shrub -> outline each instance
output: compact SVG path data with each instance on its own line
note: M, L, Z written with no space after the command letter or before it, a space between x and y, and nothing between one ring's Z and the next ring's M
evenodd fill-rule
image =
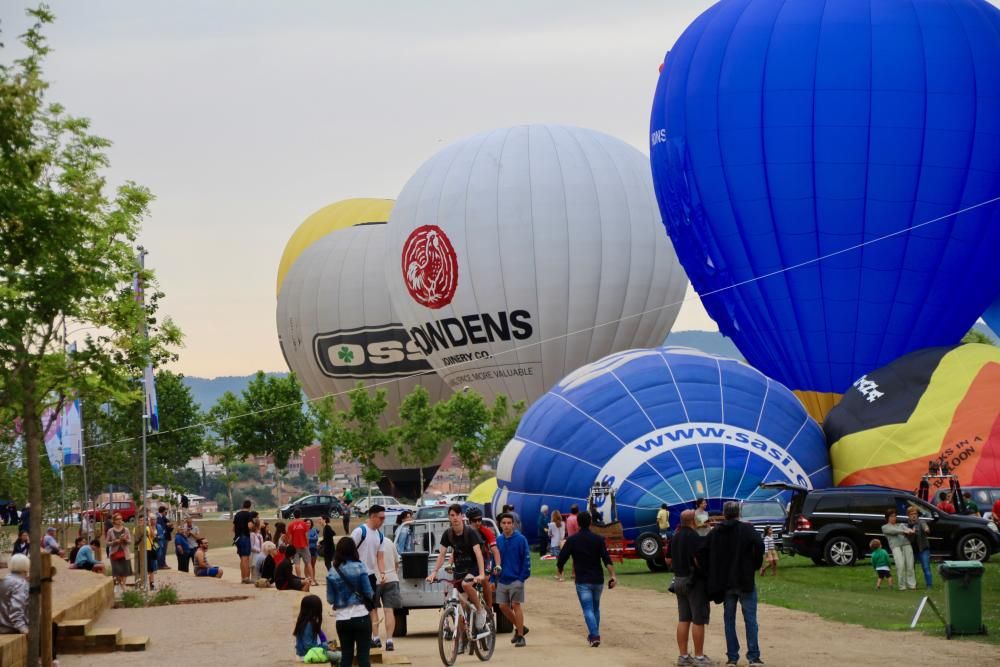
M124 590L120 603L120 606L127 608L138 608L146 606L146 594L141 590Z
M169 605L176 604L178 600L178 594L175 588L169 585L164 585L158 589L152 597L150 604L153 605Z

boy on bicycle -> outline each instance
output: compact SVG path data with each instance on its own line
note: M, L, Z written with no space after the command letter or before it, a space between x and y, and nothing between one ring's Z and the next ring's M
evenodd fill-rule
M493 609L493 585L497 576L502 572L501 556L498 548L496 536L491 529L483 525L482 520L483 514L479 508L473 507L467 510L466 515L470 526L478 531L485 545L486 551L484 558L486 565L486 572L491 578L482 585L486 609Z
M438 556L430 575L425 579L429 583L433 583L437 574L443 563L448 548L452 548L453 586L465 595L476 607L475 629L477 633L485 627L487 619L487 613L475 589L475 584L484 582L484 562L482 548L483 541L478 531L465 523L461 505L455 503L449 506L448 513L450 526L440 538Z

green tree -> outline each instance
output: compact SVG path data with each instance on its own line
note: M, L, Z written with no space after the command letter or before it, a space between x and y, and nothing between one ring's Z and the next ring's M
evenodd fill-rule
M46 102L42 65L48 50L42 27L54 19L51 13L44 7L27 11L35 22L20 38L26 54L12 62L0 61L0 323L0 403L22 418L29 499L36 508L42 505L42 446L45 409L60 409L66 397L77 391L98 402L136 392L128 381L146 360L169 355L165 346L179 342L179 332L168 322L152 327L149 343L142 334L143 313L128 287L137 265L133 244L152 197L147 190L128 181L110 194L102 172L108 165L108 140L89 134L89 121L69 115L62 106ZM41 511L31 513L32 530L29 618L29 664L36 665L40 652L40 555ZM59 336L65 322L71 329L88 328L79 352L69 356ZM144 270L142 280L151 287L152 273Z
M238 397L230 391L226 391L209 410L208 417L212 430L216 436L216 440L209 448L209 453L218 458L226 472L218 478L225 484L231 517L235 511L232 486L239 477L232 471L232 464L245 458L236 451L235 442L235 430L237 426L237 418L248 411L246 407Z
M381 427L380 420L387 406L384 389L376 389L373 393L365 388L363 382L358 382L355 388L348 392L350 410L340 411L332 397L327 397L315 411L322 450L334 451L339 450L362 467L362 475L369 484L379 481L382 474L375 462L377 458L389 453L393 444L393 433Z
M110 484L128 486L136 497L142 481L142 450L141 437L143 400L140 392L136 391L102 405L89 401L83 400L84 424L84 440L87 456L86 464L91 488L98 491ZM160 419L160 433L149 434L147 446L147 474L151 484L174 485L176 471L183 469L190 459L201 455L206 447L205 432L202 424L204 416L199 409L190 390L183 381L184 375L161 369L155 375L155 379Z
M259 370L242 394L241 403L247 412L231 422L234 426L232 434L237 445L236 451L241 457L254 456L272 456L277 469L285 468L291 455L301 451L312 442L315 434L313 422L302 406L303 397L301 388L294 374L285 377L267 376Z
M489 411L489 418L483 432L482 445L482 454L486 462L493 465L510 440L514 437L521 418L526 408L525 401L517 401L511 406L508 396L498 395Z
M447 419L442 403L432 404L427 390L421 385L417 385L403 400L399 409L400 426L394 429L393 434L400 460L405 463L417 466L419 471L420 494L425 489L424 469L436 460L447 437Z
M452 440L454 456L467 471L471 482L477 475L482 466L491 459L484 451L483 440L490 414L481 396L471 389L452 394L441 409L446 423L445 431L448 438Z
M974 328L969 330L961 340L961 344L967 344L974 343L990 345L997 345L996 341L984 332L983 332Z

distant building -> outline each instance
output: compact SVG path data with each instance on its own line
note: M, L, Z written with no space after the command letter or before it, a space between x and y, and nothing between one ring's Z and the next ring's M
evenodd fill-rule
M195 457L189 460L185 467L193 470L200 474L203 473L210 476L216 476L224 473L225 469L223 465L219 463L217 458L207 454L203 454L199 457Z

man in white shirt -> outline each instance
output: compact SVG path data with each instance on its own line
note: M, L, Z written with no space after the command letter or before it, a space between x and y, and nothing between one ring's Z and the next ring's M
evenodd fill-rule
M385 651L394 651L393 637L395 625L395 619L394 610L402 607L399 577L399 573L401 569L401 561L395 545L391 540L385 540L383 545L385 572L384 576L376 592L376 599L383 609L386 634ZM377 637L378 630L377 625L373 627Z
M376 504L369 509L367 521L353 530L351 535L358 549L359 556L368 573L372 588L376 593L376 608L370 612L373 633L372 640L372 648L381 648L381 640L378 634L378 585L385 579L385 546L387 541L380 530L385 520L385 507Z

